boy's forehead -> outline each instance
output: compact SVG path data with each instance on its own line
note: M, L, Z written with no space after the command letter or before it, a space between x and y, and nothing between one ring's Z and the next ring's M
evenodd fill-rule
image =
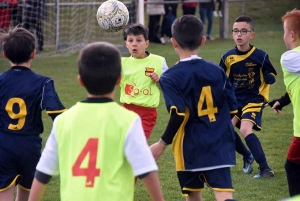
M244 28L249 29L251 28L249 23L245 22L235 22L233 25L233 29L237 28L240 29Z
M127 38L136 39L134 38L139 39L144 39L144 38L143 34L133 35L135 34L129 34L128 33Z

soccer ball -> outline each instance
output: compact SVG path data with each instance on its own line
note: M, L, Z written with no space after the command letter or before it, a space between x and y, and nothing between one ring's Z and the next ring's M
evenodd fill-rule
M127 7L121 2L117 0L108 0L101 4L99 8L98 7L97 15L96 15L98 23L103 30L110 32L116 32L121 30L125 28L128 23L129 19L129 13Z

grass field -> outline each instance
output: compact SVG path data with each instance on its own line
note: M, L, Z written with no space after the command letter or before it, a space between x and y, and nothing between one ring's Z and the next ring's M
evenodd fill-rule
M275 177L270 179L255 180L251 178L257 173L258 164L254 163L254 172L250 175L243 175L241 171L242 167L242 160L240 155L237 155L237 165L232 168L232 173L233 183L235 190L234 197L240 201L273 201L288 197L288 193L287 182L285 176L284 164L288 147L293 133L292 126L292 106L287 106L281 115L275 115L269 107L265 109L263 117L263 130L257 133L260 139L266 154L269 164L275 171ZM69 108L78 101L83 100L86 96L86 91L77 84L77 63L76 65L77 54L69 56L44 58L37 58L32 65L32 69L37 72L52 77L55 81L55 86L60 97L65 106ZM268 53L273 64L276 68L278 72L277 80L275 84L271 86L270 99L277 98L285 93L285 88L282 79L282 72L280 68L279 61L281 54L286 50L282 38L282 32L260 32L252 42L256 47L262 49ZM159 169L159 175L165 199L169 201L177 201L184 200L180 193L180 189L177 181L173 157L169 146L158 162ZM200 52L200 56L205 59L218 63L222 53L234 46L233 40L222 40L208 41L206 45L201 48ZM165 128L168 121L168 115L166 111L163 98L158 108L158 117L157 124L148 143L151 144L159 139ZM165 57L169 66L172 66L178 59L170 43L164 46L160 45L151 44L149 48L150 52L161 55ZM48 186L44 201L59 201L59 182L58 177L54 177ZM141 201L150 200L141 183L142 182L138 182L135 189L135 201ZM44 144L50 131L52 123L50 118L44 115L45 132L42 134ZM206 201L210 201L214 200L212 191L207 188L204 193L203 196ZM0 60L0 72L9 68L9 63L2 58ZM116 100L118 101L119 94L117 91ZM121 120L126 117L120 117Z

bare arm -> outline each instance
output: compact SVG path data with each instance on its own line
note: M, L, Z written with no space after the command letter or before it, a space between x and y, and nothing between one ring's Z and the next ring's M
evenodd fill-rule
M39 201L41 200L43 196L47 185L40 182L35 178L32 185L30 192L29 199L28 201Z
M161 189L158 177L156 172L152 172L147 175L147 176L142 179L142 181L148 193L152 199L152 200L157 201L164 201L163 195Z

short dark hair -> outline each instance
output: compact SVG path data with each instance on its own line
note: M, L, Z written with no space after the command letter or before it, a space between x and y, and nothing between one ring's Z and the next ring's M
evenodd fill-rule
M116 47L109 43L105 42L96 42L89 44L82 49L79 54L78 60L78 64L79 74L84 85L89 94L96 95L104 95L112 92L113 91L117 81L121 74L121 56L120 52Z
M23 28L15 28L6 32L2 32L0 35L0 44L2 45L2 49L4 53L11 62L15 64L19 64L24 63L29 61L31 53L35 50L35 36L29 31Z
M240 16L237 18L236 18L235 22L245 22L249 24L250 26L250 28L253 32L254 30L254 22L253 21L250 17L243 15L241 16Z
M126 27L124 33L124 39L127 40L127 36L129 35L133 35L135 36L139 35L143 35L146 41L147 40L148 40L149 31L148 28L141 24L137 23L138 24L131 24Z
M177 42L179 46L183 49L195 50L195 49L199 48L203 35L203 25L200 19L193 15L184 15L179 18L175 20L172 26L172 36Z

